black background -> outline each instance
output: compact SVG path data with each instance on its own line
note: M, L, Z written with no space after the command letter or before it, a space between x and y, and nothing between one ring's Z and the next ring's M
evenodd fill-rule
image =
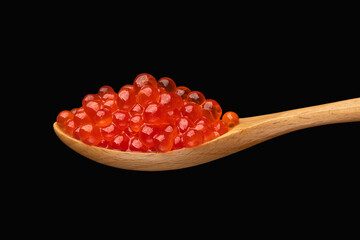
M196 176L204 174L212 175L224 171L230 171L230 176L241 176L243 171L269 176L273 174L287 174L292 171L296 173L311 171L315 165L317 170L347 161L350 165L355 152L358 123L333 125L304 130L286 135L209 164L189 169L162 173L144 173L121 170L99 165L72 152L59 141L52 131L51 126L59 111L79 106L83 97L88 93L95 93L101 85L111 85L116 91L123 85L131 83L137 74L147 72L158 78L165 76L173 78L178 85L184 85L193 90L200 90L209 98L218 100L225 111L236 111L242 118L359 97L359 92L357 86L355 64L350 57L355 49L355 39L351 32L341 28L322 26L317 27L293 23L289 26L258 25L257 31L246 29L242 32L232 31L218 32L203 28L203 32L174 31L170 34L153 33L141 29L129 36L112 37L111 32L100 39L90 29L80 30L82 33L63 31L54 36L49 37L46 44L48 51L43 56L45 75L50 92L48 100L52 107L47 111L49 136L57 153L62 155L63 159L58 167L75 175L81 172L89 177L94 175L119 176L127 175L166 176L188 174ZM127 39L119 41L123 37Z
M215 99L221 104L224 112L232 110L238 113L240 117L249 117L359 97L358 48L359 39L355 31L353 15L339 16L325 13L320 14L309 12L277 14L243 16L239 14L210 15L185 23L186 15L159 15L153 23L143 19L135 23L136 16L119 18L110 16L105 18L66 16L60 14L53 18L49 16L40 19L34 24L25 24L23 37L32 41L21 41L22 58L17 59L24 63L31 63L31 67L24 70L29 77L22 88L30 94L29 100L35 100L38 115L33 117L37 127L31 129L32 133L37 134L43 139L42 143L33 142L35 146L29 153L36 162L27 163L32 167L25 170L36 182L30 182L29 190L40 189L46 195L45 199L60 199L64 202L82 205L79 196L88 196L87 201L93 206L97 206L99 199L112 205L116 203L136 202L142 210L183 199L182 203L207 212L204 202L211 208L217 205L215 198L225 200L220 207L234 206L243 201L239 208L276 213L276 209L282 210L285 217L287 206L299 214L314 206L321 214L325 214L330 205L335 204L334 197L342 196L342 208L353 198L353 186L357 178L356 167L359 157L359 122L324 126L299 131L279 137L232 155L203 165L185 169L161 172L140 172L113 168L96 163L72 151L59 140L53 131L52 125L60 111L80 106L83 97L88 93L95 93L103 85L110 85L116 90L126 84L130 84L138 73L147 72L158 78L166 76L173 78L176 83L204 93L205 97Z

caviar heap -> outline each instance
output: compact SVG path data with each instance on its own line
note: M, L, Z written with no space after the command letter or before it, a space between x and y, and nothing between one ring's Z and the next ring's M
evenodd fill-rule
M200 91L192 91L188 88L183 86L177 87L175 83L171 78L165 77L161 78L157 81L152 75L144 73L137 76L132 85L124 85L117 94L111 86L104 86L100 88L97 94L88 94L83 98L81 107L69 111L65 110L59 113L57 117L57 124L68 135L89 145L124 151L147 152L166 152L183 148L192 148L211 140L224 134L239 123L239 118L235 112L226 112L222 118L222 108L215 100L207 99Z

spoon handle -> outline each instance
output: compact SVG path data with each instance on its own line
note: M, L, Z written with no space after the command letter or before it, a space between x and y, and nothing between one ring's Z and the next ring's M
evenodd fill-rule
M313 127L322 125L339 123L360 121L360 98L353 99L336 102L320 105L304 108L297 109L281 113L280 113L278 117L283 118L287 118L299 127Z
M251 130L249 130L249 134L253 135L253 139L258 143L287 133L302 129L318 126L330 124L350 122L360 122L360 98L353 99L330 103L326 104L303 108L266 115L250 118L244 118L242 123L252 125ZM241 123L237 126L241 127Z

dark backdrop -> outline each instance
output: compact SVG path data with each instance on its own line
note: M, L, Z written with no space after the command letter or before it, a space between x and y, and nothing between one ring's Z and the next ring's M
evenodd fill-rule
M46 75L51 93L49 97L51 108L47 113L48 120L46 126L48 133L49 146L56 154L56 158L48 159L49 167L45 171L71 182L89 185L107 182L125 184L131 179L140 177L144 179L159 178L160 184L167 183L167 177L202 185L219 182L225 185L230 182L258 184L257 188L266 185L284 185L288 188L305 184L329 187L340 182L344 184L353 177L343 173L351 170L358 156L359 123L339 124L308 129L288 134L219 160L200 166L177 171L150 173L128 171L104 166L87 159L72 151L60 142L52 131L52 124L61 110L80 106L82 97L89 93L95 93L100 86L107 84L118 90L122 85L131 83L137 74L147 72L158 78L165 76L173 78L178 85L184 85L193 90L201 90L207 98L217 99L225 111L235 111L242 117L254 116L359 97L358 84L358 74L352 61L346 58L347 53L352 51L351 47L343 46L342 50L334 40L329 40L327 34L323 35L302 33L303 37L299 39L290 31L285 42L284 32L272 32L272 37L241 38L235 35L223 36L226 40L218 44L203 38L189 37L184 46L182 41L166 40L175 44L165 51L162 47L153 50L151 44L142 44L133 51L128 49L127 45L113 40L107 45L101 41L104 48L95 47L93 42L77 40L63 44L57 49L51 49L48 56L50 63L46 63ZM164 40L162 36L158 36L159 40Z
M238 200L246 201L240 208L250 205L268 212L274 207L287 210L281 206L295 206L299 213L314 205L325 214L329 204L322 205L335 196L343 196L344 203L352 199L354 183L357 177L356 166L359 159L359 123L352 123L324 126L299 131L282 136L232 155L203 165L181 170L162 172L141 172L118 169L98 164L72 151L58 139L52 129L52 125L61 110L78 107L86 93L95 93L100 86L107 84L118 90L122 85L131 83L137 74L147 72L158 78L165 76L173 78L176 83L204 93L206 97L216 99L225 111L234 110L241 117L248 117L360 97L358 68L359 40L353 27L351 15L340 19L332 15L318 17L300 14L293 18L289 15L280 17L244 18L229 14L220 20L212 18L192 24L175 21L168 24L160 17L162 24L122 21L109 18L99 22L90 18L65 21L67 17L60 17L51 22L41 21L38 32L30 31L34 43L24 46L25 56L19 60L32 64L25 72L30 77L22 88L30 93L30 97L43 107L31 106L40 113L34 119L38 127L30 129L44 140L40 143L33 141L36 146L30 154L39 157L27 163L37 171L25 169L36 182L28 188L40 187L48 199L60 198L66 202L73 202L76 196L86 194L89 204L96 205L99 198L110 203L139 201L139 205L146 209L151 200L170 203L181 197L185 198L183 202L198 207L208 201L216 205L215 199L223 199L236 205ZM26 84L37 87L32 90Z
M221 32L221 37L211 38L218 33L208 30L202 33L196 33L183 31L169 35L153 34L142 29L120 42L121 37L114 37L110 34L100 40L86 31L81 34L64 32L59 38L51 38L48 50L43 56L43 77L49 90L48 100L52 107L47 115L49 119L47 125L52 146L63 159L55 165L70 174L77 176L79 172L90 178L94 175L116 176L137 175L177 175L188 174L212 176L221 172L232 172L228 176L238 177L251 172L250 179L253 175L272 177L286 176L296 174L299 181L303 174L328 174L327 168L334 170L339 168L333 166L352 164L356 150L359 123L339 124L308 129L286 135L217 161L189 169L160 173L148 173L132 172L99 165L71 151L58 140L51 128L58 112L80 106L83 96L88 93L95 93L100 86L107 84L118 90L122 85L131 83L137 74L147 72L158 78L165 76L173 78L178 85L184 85L193 90L201 90L207 98L217 99L225 111L234 110L242 118L359 97L356 66L350 57L355 49L354 37L343 29L322 28L320 32L313 28L308 30L293 25L291 29L282 27L270 28L266 25L261 27L255 33L249 29L239 33L233 31Z

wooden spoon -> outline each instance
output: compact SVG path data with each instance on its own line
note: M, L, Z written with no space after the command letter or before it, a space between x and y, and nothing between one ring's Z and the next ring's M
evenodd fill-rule
M360 121L360 97L354 99L346 100L327 104L304 108L265 115L240 119L240 124L227 133L211 141L194 148L186 148L165 153L148 153L126 152L118 151L87 145L69 136L60 129L55 121L53 125L55 131L58 137L69 147L80 154L99 163L114 167L132 170L153 171L180 169L197 165L212 161L237 152L275 137L298 130L322 125L349 122L355 122Z

